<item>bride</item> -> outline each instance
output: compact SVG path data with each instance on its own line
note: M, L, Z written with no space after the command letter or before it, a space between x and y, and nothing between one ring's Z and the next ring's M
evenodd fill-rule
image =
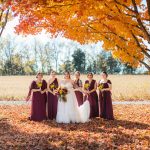
M70 79L70 73L66 71L64 80L61 80L59 84L59 86L67 89L68 91L66 97L66 102L63 101L59 99L58 102L57 114L56 118L56 122L61 123L84 123L88 121L89 120L90 112L90 107L89 102L88 100L83 103L79 108L77 100L75 93L75 90L73 88L74 81Z

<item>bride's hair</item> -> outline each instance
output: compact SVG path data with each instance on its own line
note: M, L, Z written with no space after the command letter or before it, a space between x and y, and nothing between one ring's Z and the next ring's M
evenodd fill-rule
M69 75L69 79L71 79L71 76L69 71L65 71L64 75L68 74Z
M56 75L56 71L52 70L50 73L50 74L55 73Z
M80 77L80 72L78 71L76 71L75 74L78 74Z

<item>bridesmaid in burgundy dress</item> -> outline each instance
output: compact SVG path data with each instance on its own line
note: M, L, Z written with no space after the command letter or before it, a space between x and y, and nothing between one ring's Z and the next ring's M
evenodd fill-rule
M82 86L82 81L80 79L80 73L81 72L77 71L75 73L75 79L74 84L75 92L78 102L78 104L79 106L83 104L83 99Z
M114 119L113 111L112 102L111 93L112 85L111 81L107 79L108 75L106 72L104 72L101 74L102 78L99 82L98 84L99 92L100 109L100 117L105 119L112 120Z
M56 94L56 90L58 87L58 81L56 77L56 73L57 72L53 71L51 72L51 76L48 82L48 87L47 85L48 93L48 118L51 120L56 119L57 111L57 107L58 99Z
M88 80L85 81L84 88L85 95L84 100L88 99L90 104L90 110L91 108L90 112L91 110L90 114L90 118L99 117L99 109L98 100L98 96L96 91L97 89L97 85L96 80L93 79L93 73L88 73L87 78L88 76Z
M46 100L47 98L46 93L47 89L47 85L46 81L41 78L43 78L43 74L39 72L36 76L37 80L32 81L31 85L30 86L28 95L26 100L28 101L29 99L33 100L31 102L31 116L29 118L30 120L37 121L41 121L46 119Z

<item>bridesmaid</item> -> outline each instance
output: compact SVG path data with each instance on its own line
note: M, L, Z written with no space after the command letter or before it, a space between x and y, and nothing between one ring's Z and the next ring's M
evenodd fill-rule
M54 71L52 71L50 75L51 75L50 79L49 79L47 87L48 91L48 118L51 120L56 119L57 111L57 107L58 99L55 91L58 87L58 79L56 77L56 72Z
M84 100L88 99L90 103L90 107L91 111L90 114L90 118L99 117L99 109L98 100L98 96L96 91L97 89L97 85L96 80L93 79L93 73L88 73L87 78L89 79L85 81L84 88L85 95Z
M107 79L108 75L107 72L103 72L101 75L101 78L103 79L100 80L98 85L99 89L99 93L100 109L100 117L105 119L112 120L114 119L113 110L112 104L112 100L111 95L112 85L111 81Z
M83 104L83 99L82 86L82 81L80 79L80 73L81 72L77 71L75 73L75 79L74 84L75 92L78 102L78 104L79 106Z
M37 73L36 77L37 79L33 81L32 82L30 86L28 95L26 100L28 101L29 99L33 100L31 102L31 116L29 118L30 120L37 121L41 121L46 119L46 98L47 98L46 94L47 88L47 84L45 80L43 80L43 74L39 72L40 73Z

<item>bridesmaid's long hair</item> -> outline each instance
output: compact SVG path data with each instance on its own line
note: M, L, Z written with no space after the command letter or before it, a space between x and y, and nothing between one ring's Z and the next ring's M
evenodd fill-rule
M93 73L91 72L90 71L87 75L87 78L90 74L93 78Z
M68 74L69 75L69 79L71 79L71 76L69 71L65 71L64 75Z

